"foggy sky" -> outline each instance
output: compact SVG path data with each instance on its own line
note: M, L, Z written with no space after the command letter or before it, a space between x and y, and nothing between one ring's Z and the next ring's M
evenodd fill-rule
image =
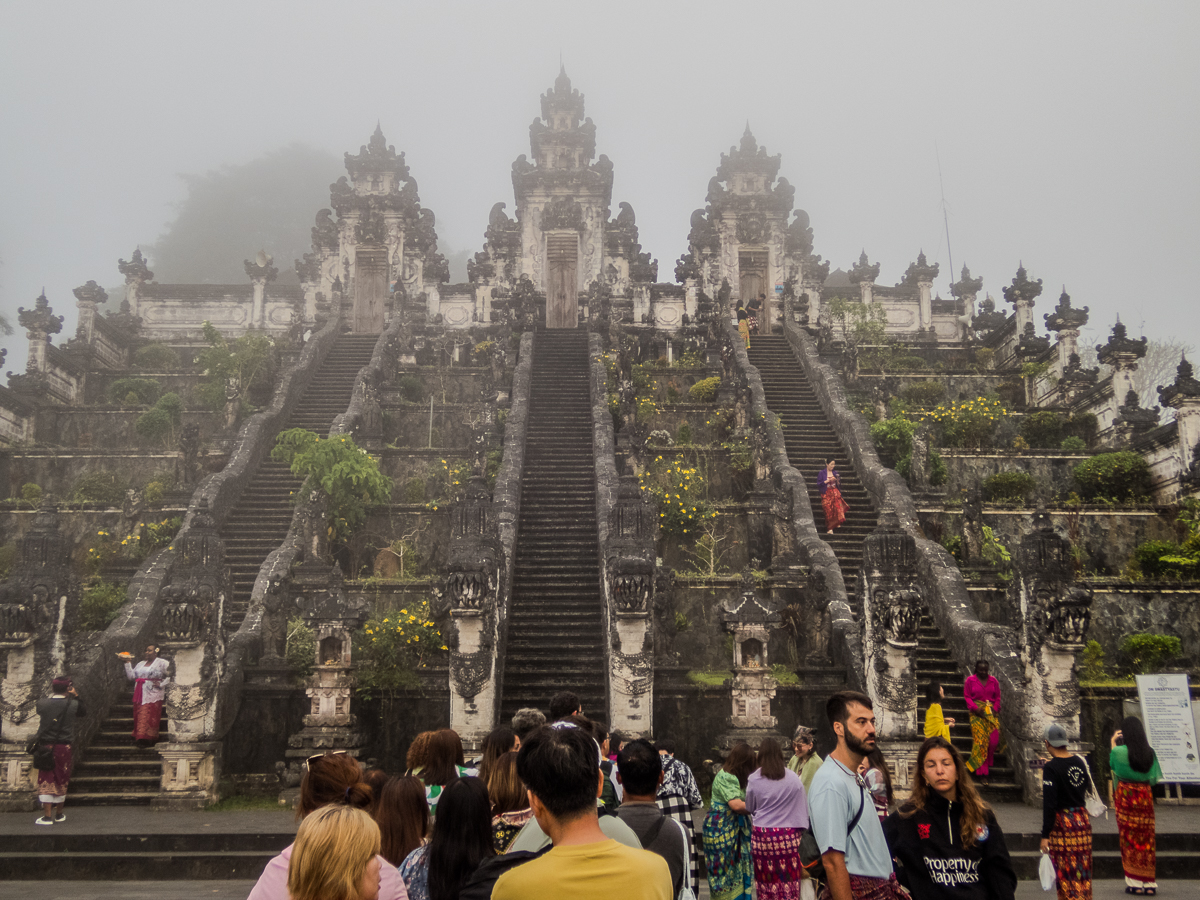
M122 282L115 261L157 238L185 192L179 176L244 162L297 140L336 153L357 152L379 121L389 142L405 153L424 205L436 212L441 251L480 250L491 204L503 200L514 214L509 166L528 149L528 128L562 61L597 128L597 149L615 163L613 202L633 203L643 246L659 260L659 280L673 281L674 261L685 251L690 212L704 205L707 182L748 121L759 142L783 157L780 172L797 187L796 204L810 213L816 249L837 268L849 268L863 248L882 268L879 284L894 284L921 250L942 268L934 290L947 298L950 275L937 162L940 155L955 270L966 263L999 303L1020 261L1046 288L1034 311L1039 330L1065 284L1076 306L1091 306L1090 342L1103 341L1118 311L1134 335L1181 338L1200 346L1194 248L1199 244L1200 3L1169 3L600 3L247 3L130 3L6 3L0 4L0 309L16 327L16 307L31 306L42 286L72 335L75 311L71 289L92 278L109 287ZM26 340L21 329L8 339L7 370L23 368Z

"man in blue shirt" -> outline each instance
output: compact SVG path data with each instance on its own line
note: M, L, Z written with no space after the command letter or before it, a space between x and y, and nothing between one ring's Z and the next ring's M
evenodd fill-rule
M814 776L808 798L811 824L822 858L832 900L880 900L903 895L894 877L891 857L880 822L859 769L866 755L876 749L875 718L871 698L858 692L844 691L834 694L827 703L826 712L837 739L837 746Z

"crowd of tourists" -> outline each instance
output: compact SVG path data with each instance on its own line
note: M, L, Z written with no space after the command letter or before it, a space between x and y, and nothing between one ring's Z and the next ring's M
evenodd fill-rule
M888 764L878 746L871 699L847 690L829 698L825 711L837 744L824 760L816 753L813 729L796 727L788 761L778 741L764 737L756 751L744 742L732 744L713 780L710 804L698 834L692 815L704 805L694 774L675 754L671 740L626 739L585 716L576 694L564 690L551 699L549 714L527 708L485 737L477 757L467 761L459 734L448 728L419 734L410 744L403 775L368 769L346 751L317 754L305 761L297 808L300 823L295 842L268 863L249 900L461 900L553 896L664 900L689 900L698 890L701 859L713 900L817 900L1013 900L1017 880L1000 824L976 790L997 752L999 688L983 662L967 680L974 745L966 761L950 741L941 685L930 687L925 739L916 756L909 799L897 806ZM1046 728L1041 850L1051 862L1059 900L1091 900L1091 818L1102 805L1085 758L1069 751L1065 728L1053 723ZM1153 788L1162 773L1139 718L1129 717L1112 737L1109 758L1127 893L1156 894ZM61 676L38 706L38 791L45 825L64 820L63 802L76 720L85 713L69 679Z

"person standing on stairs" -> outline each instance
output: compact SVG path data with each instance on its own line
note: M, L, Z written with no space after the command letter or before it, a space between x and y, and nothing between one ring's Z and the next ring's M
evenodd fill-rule
M168 680L169 662L158 656L159 648L153 644L146 648L143 660L135 667L130 663L131 653L117 654L124 662L127 679L136 682L132 699L134 723L132 736L137 747L146 749L158 742L165 693L164 686Z
M964 698L969 711L973 743L972 753L966 764L969 771L987 785L991 766L999 744L1000 736L998 715L1001 705L1001 696L998 680L989 674L989 664L984 660L977 660L974 674L967 677L964 686Z
M836 529L843 524L849 510L848 505L843 498L840 489L840 475L836 470L835 460L829 459L824 469L819 473L817 481L824 511L827 533L832 535Z
M35 742L38 749L48 756L49 767L39 764L38 753L33 754L37 771L37 784L38 800L43 806L44 815L35 821L36 825L50 825L65 821L64 804L72 768L72 749L77 718L87 714L69 677L61 676L53 678L51 696L38 701L35 707L40 719Z
M761 323L761 319L766 298L765 292L755 297L751 298L747 305L748 321L748 327L751 333L757 335L762 335Z
M924 738L940 737L949 744L951 740L950 729L955 723L955 719L944 717L942 705L945 695L943 686L938 682L932 681L927 690L927 701L928 705L924 725Z
M738 332L745 342L745 348L750 350L750 338L749 313L743 304L739 301L736 311Z

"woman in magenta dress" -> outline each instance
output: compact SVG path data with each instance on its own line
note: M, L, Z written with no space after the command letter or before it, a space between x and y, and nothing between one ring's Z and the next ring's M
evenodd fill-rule
M1000 738L998 714L1000 710L1001 700L999 685L997 679L989 674L989 664L982 659L976 662L975 672L964 682L964 696L969 713L973 742L972 754L966 764L967 768L986 785Z
M817 481L823 507L828 534L832 534L845 520L848 510L848 506L842 496L840 489L840 477L835 468L835 461L831 459L823 470L818 475Z

